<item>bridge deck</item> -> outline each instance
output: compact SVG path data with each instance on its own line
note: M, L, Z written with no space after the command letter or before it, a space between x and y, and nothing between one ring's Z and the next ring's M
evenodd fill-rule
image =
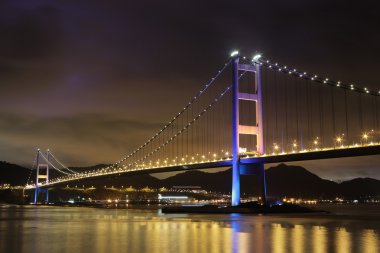
M296 153L279 154L256 157L247 157L243 156L239 159L241 164L259 164L278 163L300 161L324 159L338 158L362 156L375 155L380 155L380 145L373 145L371 146L364 146L338 149L320 150ZM204 169L228 167L232 166L232 160L217 161L213 161L201 163L184 165L171 166L155 168L149 168L121 171L110 172L109 174L94 175L86 177L75 178L58 182L52 182L47 185L43 185L40 187L47 187L75 181L85 181L104 178L115 177L123 175L152 174L166 172L174 172L198 169Z

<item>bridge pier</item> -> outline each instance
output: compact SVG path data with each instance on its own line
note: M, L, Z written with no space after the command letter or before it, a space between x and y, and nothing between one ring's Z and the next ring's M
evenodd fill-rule
M37 151L36 164L37 162L37 168L35 188L34 202L35 206L38 202L38 196L40 192L45 192L46 195L45 198L46 203L49 203L49 193L47 188L43 189L39 187L40 181L40 179L44 180L47 184L49 181L49 156L50 152L51 151L47 150L47 158L45 158L43 156L40 152L39 148ZM45 164L40 163L40 155L45 159L47 163Z
M266 177L265 168L264 164L260 164L260 175L261 187L262 203L265 205L267 203L267 199L266 184Z
M258 154L264 154L263 116L262 107L262 89L259 59L261 55L254 56L253 60L253 65L247 64L239 64L239 53L236 51L230 56L233 57L232 72L232 181L231 204L232 206L236 206L240 204L240 176L241 172L240 168L241 166L239 157L240 153L240 148L239 144L240 134L256 136L256 148L252 150ZM239 108L239 100L247 100L255 103L256 111L256 124L247 126L247 125L240 125ZM251 72L255 73L254 94L242 93L239 90L239 70L246 72ZM259 167L263 189L263 203L266 203L265 175L264 164L260 164Z
M263 163L259 163L261 164L240 164L240 175L252 175L257 176L259 177L261 192L261 202L264 204L266 204L266 185L265 168Z
M34 199L34 204L36 205L38 201L39 187L37 187L35 188Z
M49 203L49 190L47 188L45 189L38 187L35 188L34 201L35 206L38 202L38 199L39 193L43 192L44 194L45 192L45 203Z
M239 146L239 77L238 75L239 55L235 54L233 59L232 72L232 82L233 80L232 87L232 181L231 204L232 206L236 206L240 204L240 177Z

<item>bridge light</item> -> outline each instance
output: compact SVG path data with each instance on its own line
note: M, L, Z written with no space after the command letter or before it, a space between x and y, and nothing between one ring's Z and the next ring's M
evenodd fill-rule
M256 62L262 57L261 54L256 54L255 56L254 54L252 61L255 62Z
M316 137L313 142L313 144L314 144L316 149L318 149L319 141L319 137Z
M236 50L234 51L229 55L232 57L233 57L239 54L239 51Z
M341 135L336 137L336 142L338 145L339 146L343 147L343 143L344 139L343 138L344 134Z

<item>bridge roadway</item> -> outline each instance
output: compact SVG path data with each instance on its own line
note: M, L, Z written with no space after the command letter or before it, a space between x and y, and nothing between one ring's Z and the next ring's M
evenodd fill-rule
M374 155L380 155L380 144L374 145L364 146L323 150L308 151L297 153L289 153L272 155L268 155L257 157L248 157L244 155L240 157L240 164L243 165L279 163L300 161L337 158L352 157ZM99 175L95 175L88 177L66 180L58 182L52 182L46 185L40 185L41 188L49 187L57 185L66 184L70 182L74 182L79 181L83 182L97 179L114 177L118 177L122 175L150 174L166 172L174 172L198 169L206 169L228 167L232 166L232 160L227 160L206 162L202 163L154 168L148 168L124 171L117 171L107 174ZM31 189L35 187L30 187Z

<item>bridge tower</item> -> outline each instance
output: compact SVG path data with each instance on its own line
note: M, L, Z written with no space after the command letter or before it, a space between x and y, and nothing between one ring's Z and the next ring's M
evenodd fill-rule
M258 60L261 56L257 54L253 59L253 65L241 64L239 62L239 53L236 51L231 54L233 58L232 73L232 144L232 198L231 203L233 207L240 204L240 174L259 174L262 182L262 200L264 204L266 201L266 185L264 164L241 165L239 156L240 150L239 142L240 136L243 134L256 136L257 144L256 151L259 155L264 153L263 119L262 106L262 93L260 67ZM256 106L256 125L254 126L240 125L239 114L239 100L253 101ZM253 72L255 75L254 94L244 93L239 92L239 71Z
M49 181L49 162L50 150L48 149L46 153L46 163L41 163L41 156L42 156L40 151L38 148L37 153L36 162L37 166L36 181L35 185L36 185L35 189L34 200L34 204L37 204L38 200L38 196L40 192L44 192L46 197L45 199L46 203L49 203L49 193L47 188L43 189L44 188L39 187L40 183L43 182L48 183Z

